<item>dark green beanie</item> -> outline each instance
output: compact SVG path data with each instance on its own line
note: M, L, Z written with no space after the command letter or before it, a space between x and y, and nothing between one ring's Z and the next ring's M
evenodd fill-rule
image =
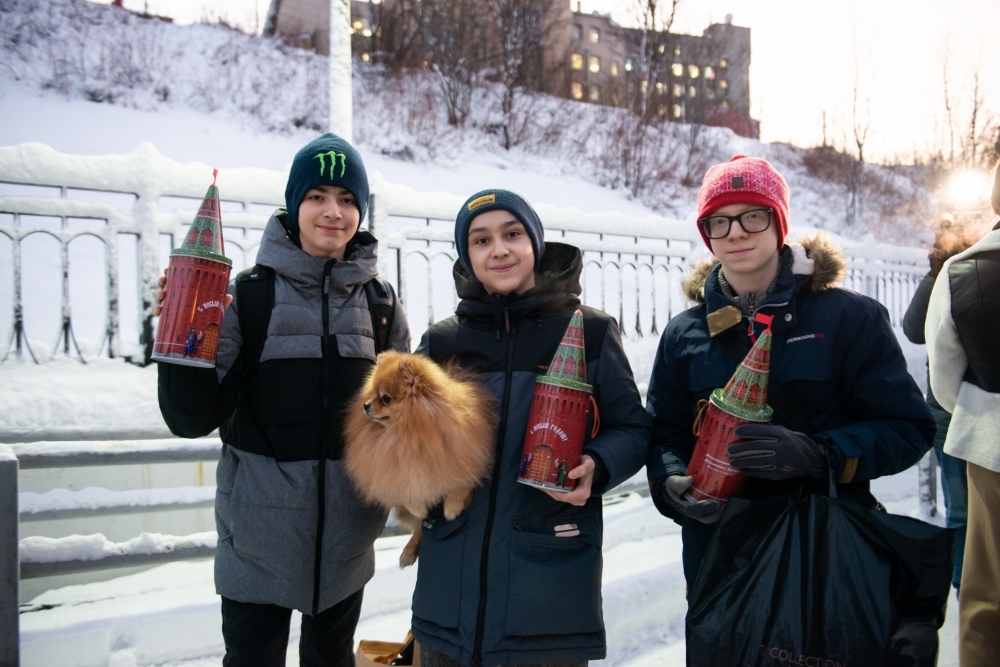
M369 186L366 171L359 153L349 142L332 133L327 133L315 139L299 150L293 161L285 192L286 206L290 231L297 236L299 232L298 209L307 192L311 189L320 185L337 186L345 189L355 196L360 213L360 222L364 221L369 201Z
M462 206L456 218L455 235L455 245L460 263L470 274L475 275L469 258L468 237L471 221L479 214L498 209L504 210L514 215L524 226L533 247L534 255L534 267L537 272L545 251L544 228L537 214L527 201L515 193L501 189L489 189L478 192L470 197Z

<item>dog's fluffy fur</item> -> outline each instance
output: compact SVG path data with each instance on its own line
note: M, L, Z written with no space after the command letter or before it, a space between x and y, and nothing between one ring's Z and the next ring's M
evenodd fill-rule
M442 368L426 357L389 351L379 355L375 368L350 406L345 425L345 465L362 495L369 501L396 508L399 521L415 531L400 557L400 567L411 565L417 558L421 536L421 525L430 508L443 500L445 518L452 521L466 507L476 486L487 475L492 459L495 422L495 402L478 383L463 378L457 366Z

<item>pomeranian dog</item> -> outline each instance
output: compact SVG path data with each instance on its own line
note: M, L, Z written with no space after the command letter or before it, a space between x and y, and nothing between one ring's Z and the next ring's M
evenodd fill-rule
M443 368L424 356L388 351L379 355L374 369L360 392L350 405L344 429L345 441L344 460L346 468L364 498L395 510L401 524L413 529L413 535L400 556L400 568L414 563L419 553L423 521L430 508L443 501L444 516L450 522L463 511L481 480L488 474L493 455L493 435L496 422L495 401L479 384L464 377L457 365Z

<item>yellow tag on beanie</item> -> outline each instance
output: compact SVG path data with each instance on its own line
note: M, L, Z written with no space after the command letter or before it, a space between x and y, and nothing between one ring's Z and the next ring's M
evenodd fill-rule
M477 198L468 203L467 207L470 212L479 207L488 204L495 203L496 199L496 195L491 193Z

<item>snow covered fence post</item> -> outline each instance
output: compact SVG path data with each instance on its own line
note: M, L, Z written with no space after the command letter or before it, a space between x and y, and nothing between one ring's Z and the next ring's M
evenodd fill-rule
M19 553L18 480L18 460L11 448L5 445L0 445L0 667L15 666L19 664Z
M330 99L329 112L330 122L329 127L330 131L349 141L353 141L352 96L351 28L350 9L350 0L330 0L330 22L329 55L330 78L329 83Z

